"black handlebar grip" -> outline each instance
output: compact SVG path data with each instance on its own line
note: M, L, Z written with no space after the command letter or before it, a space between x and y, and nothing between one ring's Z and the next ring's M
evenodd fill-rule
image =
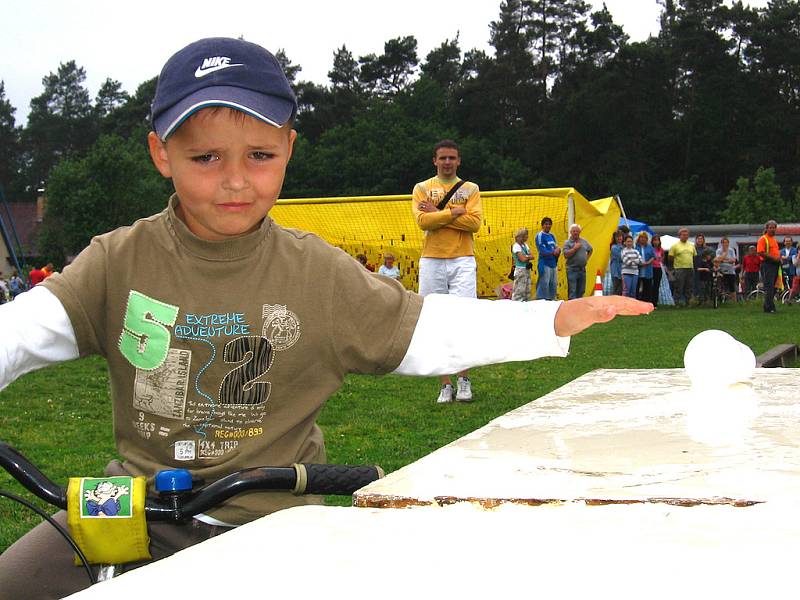
M294 464L297 475L297 484L294 490L294 494L318 494L351 495L360 488L384 476L383 470L378 466L357 466L322 464Z

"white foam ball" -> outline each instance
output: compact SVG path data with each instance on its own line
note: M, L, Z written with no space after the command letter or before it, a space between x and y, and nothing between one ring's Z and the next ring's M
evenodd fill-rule
M724 387L739 382L747 381L752 374L756 364L755 356L751 349L734 338L729 334L720 330L706 330L696 335L687 345L684 355L684 365L687 373L694 387Z

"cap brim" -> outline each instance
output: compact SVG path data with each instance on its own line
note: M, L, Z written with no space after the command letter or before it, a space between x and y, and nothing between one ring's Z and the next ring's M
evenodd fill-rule
M276 127L280 127L286 124L293 116L295 109L294 102L286 98L268 95L241 88L228 86L215 86L201 89L185 98L159 115L153 122L153 126L156 133L161 140L165 140L171 134L191 115L201 109L212 106L222 106L235 109Z

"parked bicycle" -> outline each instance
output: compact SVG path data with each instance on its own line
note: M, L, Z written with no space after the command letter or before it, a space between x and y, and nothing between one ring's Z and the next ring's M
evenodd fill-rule
M749 302L752 301L756 301L763 302L765 294L763 283L759 281L756 288L750 292L746 295L745 300ZM776 302L781 301L783 290L776 288L774 292L774 298Z
M800 304L800 294L792 294L791 288L784 291L781 295L781 303L785 305Z
M723 274L717 269L713 269L711 291L710 293L713 307L718 308L723 303L727 301L729 292L725 288Z

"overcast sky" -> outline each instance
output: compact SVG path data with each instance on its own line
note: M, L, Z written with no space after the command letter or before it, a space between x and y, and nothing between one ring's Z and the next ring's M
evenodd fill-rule
M356 58L371 53L380 54L387 39L414 34L418 42L418 56L423 60L429 51L458 34L462 52L475 47L491 53L488 24L499 15L500 0L470 0L462 2L435 0L369 0L217 1L137 0L128 4L94 0L5 0L0 29L0 78L5 84L6 97L17 110L15 115L18 126L26 121L31 98L42 94L42 78L58 69L60 63L73 60L87 72L86 85L93 97L106 77L120 81L124 89L132 94L140 83L157 75L168 56L193 40L212 36L243 37L274 51L282 48L293 63L303 68L297 78L327 85L334 50L345 44ZM657 32L660 8L655 0L605 0L616 21L635 42ZM752 6L766 6L766 0L744 0ZM596 9L602 6L602 0L589 0Z

